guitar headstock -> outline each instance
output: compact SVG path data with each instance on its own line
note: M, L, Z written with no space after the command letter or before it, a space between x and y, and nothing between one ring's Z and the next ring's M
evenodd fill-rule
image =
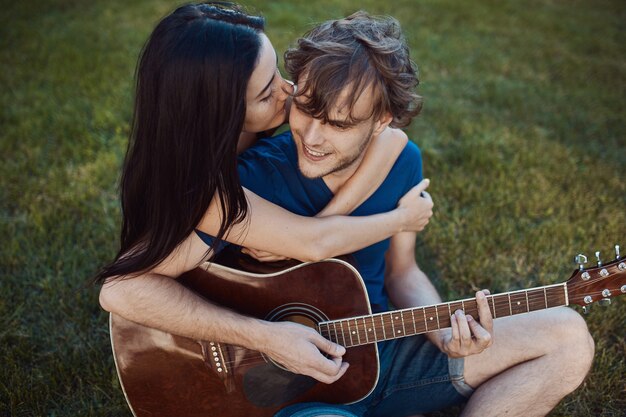
M600 258L600 252L595 253L597 259L596 266L588 268L583 268L587 261L587 257L581 254L576 256L575 260L579 265L579 269L575 271L566 284L569 302L569 304L577 304L585 307L595 302L603 300L609 300L612 298L626 293L626 257L620 255L619 246L615 245L615 258L611 261L607 263L603 263Z

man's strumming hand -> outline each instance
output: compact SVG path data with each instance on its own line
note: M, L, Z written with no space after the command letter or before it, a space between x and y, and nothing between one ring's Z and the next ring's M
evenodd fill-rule
M314 330L299 324L288 322L269 323L269 329L264 345L261 350L279 364L291 372L309 376L321 382L329 384L335 382L344 375L348 368L349 364L342 361L342 357L346 353L346 349L342 346L327 340Z

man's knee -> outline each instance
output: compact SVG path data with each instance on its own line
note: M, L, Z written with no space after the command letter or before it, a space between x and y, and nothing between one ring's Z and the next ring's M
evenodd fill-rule
M586 322L580 314L570 308L563 308L556 311L559 315L558 324L554 329L555 334L554 337L555 341L563 347L568 347L570 352L580 357L580 359L590 361L593 357L595 348L593 340L589 332Z
M572 309L566 309L569 310L567 327L565 332L570 334L572 339L578 349L579 355L582 359L586 359L590 362L593 358L595 350L595 344L587 326L586 322L582 316Z
M555 326L553 340L556 345L554 354L560 356L563 363L567 364L567 371L571 378L572 390L581 384L591 367L595 351L595 344L585 321L577 312L570 308L564 308L558 311L558 326Z

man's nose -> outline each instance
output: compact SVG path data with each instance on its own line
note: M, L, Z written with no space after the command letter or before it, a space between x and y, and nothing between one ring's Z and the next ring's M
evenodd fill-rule
M304 143L308 146L315 146L320 145L324 142L321 132L321 121L320 121L311 117L304 130L302 139Z

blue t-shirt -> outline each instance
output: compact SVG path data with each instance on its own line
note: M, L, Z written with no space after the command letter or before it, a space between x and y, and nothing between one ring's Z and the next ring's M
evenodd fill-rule
M290 131L274 137L262 139L240 156L238 165L241 184L261 197L294 213L305 216L314 216L326 206L334 195L322 178L308 179L301 174L298 168L297 150ZM396 207L399 199L411 188L422 180L422 164L420 150L414 143L409 142L398 158L388 176L377 190L366 201L353 211L352 215L359 216L375 214L390 211ZM364 279L373 312L387 311L388 300L384 287L385 255L391 241L387 239L353 253L357 268Z

